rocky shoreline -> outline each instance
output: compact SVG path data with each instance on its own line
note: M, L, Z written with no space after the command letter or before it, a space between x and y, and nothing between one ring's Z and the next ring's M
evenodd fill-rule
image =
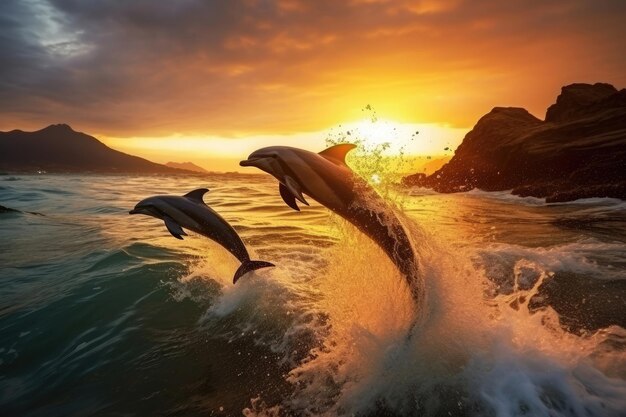
M510 108L497 107L481 118L464 139L449 162L431 175L416 174L403 178L405 186L421 186L445 193L468 191L475 188L487 191L511 190L515 195L545 198L547 202L564 202L582 198L603 197L626 199L626 89L618 90L608 84L599 83L595 84L573 84L563 87L555 103L547 109L545 120L540 120L522 108Z

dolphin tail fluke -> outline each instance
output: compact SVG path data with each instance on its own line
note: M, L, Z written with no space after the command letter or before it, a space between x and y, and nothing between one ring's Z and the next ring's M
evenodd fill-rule
M268 267L272 267L275 265L269 262L263 261L247 260L249 261L244 261L241 265L237 270L234 276L233 283L236 283L239 279L239 278L247 273L257 269Z

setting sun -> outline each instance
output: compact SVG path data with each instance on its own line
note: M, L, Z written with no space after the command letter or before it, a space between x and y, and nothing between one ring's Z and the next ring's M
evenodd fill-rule
M380 119L364 118L360 120L339 124L323 130L282 135L256 135L226 138L217 136L176 134L162 137L113 137L101 136L102 141L112 147L128 153L141 155L155 161L164 163L173 160L192 160L209 171L241 171L238 162L242 154L246 155L256 149L274 144L291 145L295 144L309 150L318 152L326 148L328 138L337 141L354 143L366 149L379 149L383 155L392 156L400 155L429 157L450 156L461 141L468 129L435 124L400 123L389 119Z

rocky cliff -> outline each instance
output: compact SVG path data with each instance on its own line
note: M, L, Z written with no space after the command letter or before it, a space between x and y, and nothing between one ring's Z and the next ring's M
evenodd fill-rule
M590 197L610 197L626 199L626 90L617 91L611 84L574 84L564 87L555 104L549 107L544 122L521 108L496 108L481 118L472 130L467 134L450 162L428 177L418 174L404 178L405 185L429 187L439 192L458 192L477 188L488 191L512 190L515 195L545 197L547 202L565 201Z

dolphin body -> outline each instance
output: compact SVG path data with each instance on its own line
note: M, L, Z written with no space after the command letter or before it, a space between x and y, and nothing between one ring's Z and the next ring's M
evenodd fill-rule
M210 190L201 187L182 196L160 195L147 198L139 202L128 214L143 214L164 220L165 225L170 233L175 237L182 240L182 236L186 234L182 227L191 230L216 242L233 254L241 263L234 276L233 283L236 283L239 278L248 272L261 268L275 266L270 262L251 260L244 244L233 227L216 212L205 204L202 196Z
M274 176L279 182L279 192L285 203L294 210L300 211L296 200L308 205L303 194L307 195L347 220L378 244L405 277L415 301L419 302L421 294L416 255L404 227L392 209L376 191L345 164L345 155L357 146L350 144L339 144L317 153L297 148L282 146L265 147L254 152L245 160L240 162L241 166L254 166Z

